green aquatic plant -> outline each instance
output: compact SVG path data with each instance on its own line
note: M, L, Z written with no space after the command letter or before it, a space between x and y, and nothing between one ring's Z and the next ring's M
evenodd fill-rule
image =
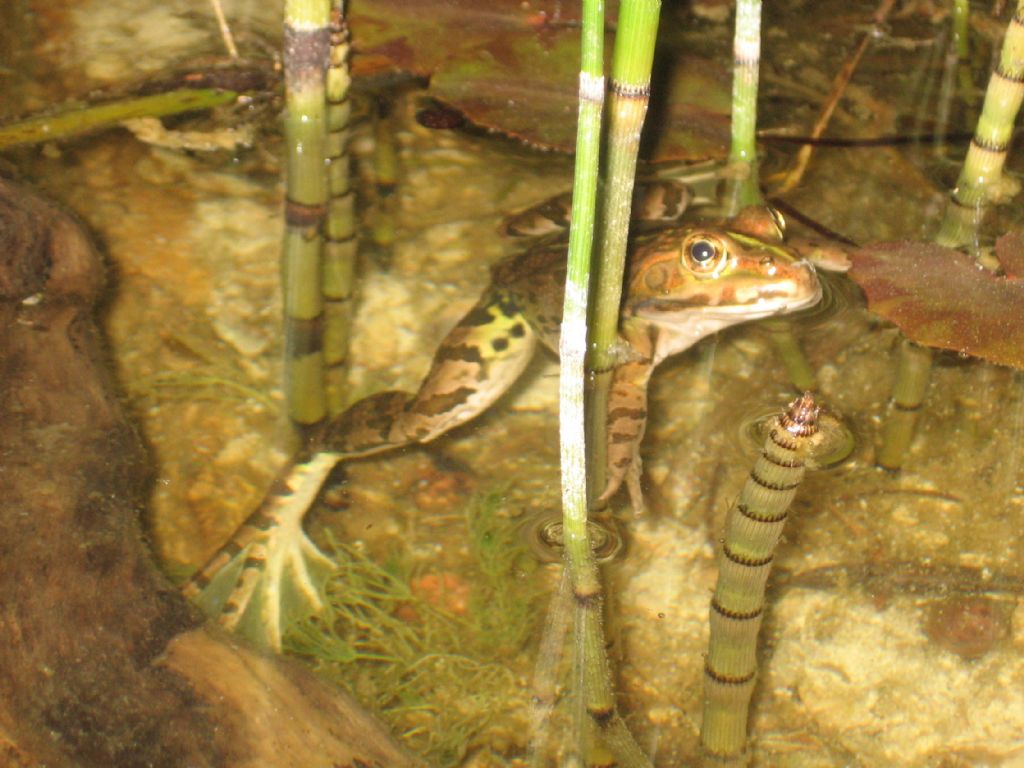
M285 4L284 48L285 100L285 140L287 148L285 231L282 249L282 275L285 333L285 392L289 415L296 424L311 425L320 422L327 413L325 388L322 328L324 301L322 290L322 233L329 196L327 176L324 172L328 113L325 94L325 79L330 53L329 4L324 0L287 0Z
M401 554L382 566L356 548L330 541L326 549L338 569L326 582L322 595L324 607L320 614L295 623L284 636L283 648L309 658L321 672L351 690L383 715L409 745L443 766L457 764L469 748L487 741L489 732L522 721L525 734L529 696L522 686L527 660L523 650L538 627L541 591L534 577L536 569L513 521L500 515L502 492L495 491L471 500L465 512L471 561L457 580L470 588L464 611L452 607L439 592L414 588L426 581Z
M351 181L351 162L348 151L352 109L349 94L351 79L349 68L349 32L342 0L331 0L329 64L325 78L327 136L326 141L326 157L329 196L324 226L322 289L324 308L323 347L328 411L333 414L342 410L346 396L344 376L348 353L357 252L355 194Z
M569 750L573 760L592 765L608 759L608 752L625 768L650 765L626 728L616 709L602 625L603 588L589 540L586 417L584 399L586 360L589 340L588 325L588 303L600 148L601 120L605 89L603 71L603 3L599 0L584 0L576 156L565 291L559 350L560 362L560 436L564 548L573 597L574 677L577 695ZM641 3L629 11L627 2L620 8L620 21L637 24L642 22ZM646 44L653 52L653 38ZM659 5L653 4L655 19Z
M229 90L184 88L157 94L119 100L110 103L85 106L48 115L35 116L0 126L0 149L21 145L60 140L107 128L131 119L171 116L232 103L238 98L238 93Z
M734 216L744 207L763 204L763 199L758 182L756 138L757 106L761 40L761 0L740 0L737 4L733 47L734 61L732 95L731 141L729 162L736 170L736 176L731 179L727 194L727 215Z
M709 649L705 662L704 711L701 733L702 748L708 757L720 764L745 764L749 702L756 682L757 662L757 639L764 612L764 591L776 548L788 515L788 510L805 472L805 459L817 430L817 407L811 394L806 392L778 416L769 431L762 453L752 469L737 501L727 516L724 536L718 560L719 574L711 604Z
M374 150L373 154L374 202L370 230L377 261L386 266L390 264L397 233L398 196L397 191L400 168L400 159L397 138L398 129L391 98L381 95L373 108Z
M476 643L481 651L500 654L518 651L523 648L537 627L536 605L541 596L532 584L537 561L530 553L517 528L499 514L504 496L503 491L493 491L478 498L467 507L466 515L469 548L478 577L473 579L469 616L475 624Z
M593 305L590 315L589 337L591 354L588 362L591 384L588 400L588 453L589 483L594 496L604 491L606 466L608 397L619 350L620 310L636 170L641 134L649 104L651 76L660 9L660 1L636 0L621 3L615 40L608 103L607 156L599 218L598 259L595 265Z
M951 247L970 245L977 250L978 231L985 208L992 203L1006 200L1019 189L1019 183L1004 177L1003 171L1017 114L1024 99L1024 0L1019 0L1006 32L998 61L990 77L982 109L956 184L952 191L943 219L933 240L937 245ZM879 463L887 469L897 470L901 468L916 425L916 414L926 390L931 368L931 352L908 343L901 346L898 367L891 398L890 416L879 453Z

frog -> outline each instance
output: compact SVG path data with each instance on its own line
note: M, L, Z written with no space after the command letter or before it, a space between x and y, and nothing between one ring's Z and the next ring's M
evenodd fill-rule
M429 370L416 392L386 391L362 399L318 430L305 452L284 468L260 505L218 551L185 584L182 591L227 627L280 651L282 629L296 616L322 611L320 585L334 565L305 534L302 521L337 463L436 440L490 408L522 374L539 346L558 353L566 263L565 239L545 239L494 266L489 287L437 347ZM598 501L607 502L625 485L635 511L643 509L639 448L646 426L648 382L654 369L665 359L680 354L708 336L740 323L786 315L815 305L823 293L814 265L785 243L782 219L768 208L747 209L729 221L679 221L631 239L620 314L619 334L607 414L607 481Z

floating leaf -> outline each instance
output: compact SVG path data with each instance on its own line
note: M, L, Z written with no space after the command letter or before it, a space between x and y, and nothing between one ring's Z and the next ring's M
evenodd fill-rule
M978 265L972 257L955 250L924 242L875 243L850 254L854 265L848 275L866 292L869 309L897 325L908 338L918 343L980 357L995 363L1024 369L1024 280L998 276ZM1021 237L1003 242L1002 249L1008 259L1014 254L1017 264L1021 264Z

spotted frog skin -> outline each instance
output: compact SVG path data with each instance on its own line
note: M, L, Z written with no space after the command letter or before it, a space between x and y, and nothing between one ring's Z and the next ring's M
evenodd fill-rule
M321 605L316 583L331 563L302 532L302 519L332 468L341 460L370 455L409 444L429 442L482 413L509 388L523 372L539 343L557 353L566 265L564 242L542 244L495 266L490 287L441 343L417 393L385 392L364 399L324 427L307 456L287 467L256 511L183 589L231 628L241 626L273 648L280 648L283 582L315 612ZM641 509L639 445L646 425L648 380L656 365L717 331L739 323L788 313L814 305L822 293L813 267L782 242L779 219L750 208L725 226L677 225L641 237L632 243L620 321L620 351L613 371L608 413L607 483L600 498L607 500L626 482L634 508Z

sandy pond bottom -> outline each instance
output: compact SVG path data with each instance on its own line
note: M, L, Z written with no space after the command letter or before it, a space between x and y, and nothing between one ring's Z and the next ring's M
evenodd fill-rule
M800 583L800 574L831 565L831 579L773 592L753 722L755 766L1024 766L1024 644L1013 577L1020 559L1022 389L1019 374L975 362L940 357L912 453L902 474L886 475L872 465L898 346L896 332L870 319L857 302L841 302L797 328L821 384L821 398L853 431L859 444L846 464L810 474L800 492L777 564ZM49 192L75 208L101 238L117 281L105 319L125 392L152 450L155 472L150 522L155 548L172 573L197 565L251 509L290 450L280 415L277 258L280 235L280 192L271 172L251 177L116 136L98 140L39 170ZM781 407L793 396L767 334L756 328L738 328L666 364L655 377L645 454L650 512L642 521L620 516L627 543L624 557L608 571L611 637L627 720L658 766L686 765L697 753L703 651L717 531L753 460L755 444L741 436L751 420ZM439 340L486 284L489 265L515 247L495 234L502 215L565 189L569 166L558 158L524 158L479 141L415 130L401 134L404 168L399 207L399 237L387 272L367 261L352 352L352 391L415 387ZM543 360L495 411L431 449L353 465L345 491L350 513L322 517L337 538L403 562L411 574L459 574L468 551L462 509L476 492L504 489L499 513L511 525L557 507L556 365ZM524 748L535 640L508 656L508 722L483 722L464 744L474 765L501 764ZM971 604L950 595L967 587L979 594ZM903 579L907 562L934 566ZM877 566L871 579L862 578L864 564ZM542 568L535 584L555 580Z

